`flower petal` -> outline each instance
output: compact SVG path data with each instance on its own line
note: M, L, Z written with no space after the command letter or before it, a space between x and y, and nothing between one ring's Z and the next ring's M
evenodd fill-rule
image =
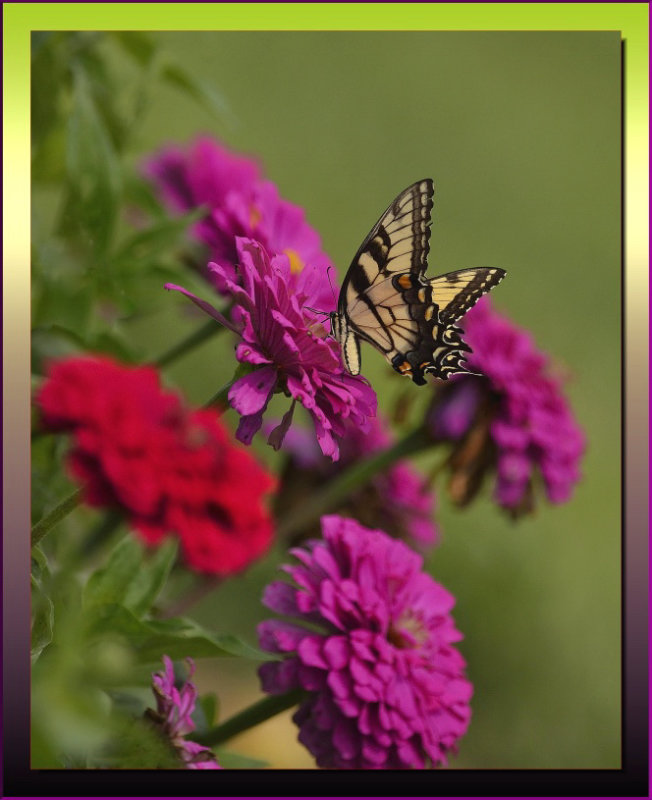
M208 302L201 299L188 290L172 283L166 283L164 289L178 291L187 297L210 316L222 325L237 334L239 333L239 329L225 317L213 306Z
M229 402L233 408L241 414L246 416L259 413L265 409L273 393L276 382L276 371L271 367L262 367L238 379L229 390L228 396Z

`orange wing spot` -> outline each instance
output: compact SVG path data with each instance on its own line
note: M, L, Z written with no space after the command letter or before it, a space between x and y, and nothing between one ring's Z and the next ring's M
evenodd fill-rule
M420 369L422 369L422 370L427 366L428 366L430 362L426 361L427 362L422 362L420 365Z
M403 288L407 289L411 288L412 284L412 279L410 275L402 275L398 280L399 285Z
M406 360L399 365L398 364L398 369L401 373L402 374L411 373L411 367L408 361Z

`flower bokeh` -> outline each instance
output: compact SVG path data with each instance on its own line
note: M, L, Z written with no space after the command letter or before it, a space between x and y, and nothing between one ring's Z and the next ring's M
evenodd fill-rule
M265 590L263 601L271 610L297 621L266 620L258 626L260 647L285 658L265 663L259 671L264 691L275 695L299 688L307 694L292 718L299 728L299 740L311 751L320 767L351 768L421 768L444 764L469 725L472 686L464 675L465 660L452 644L462 638L450 615L455 598L422 570L422 558L383 531L366 529L355 521L333 515L322 518L323 539L291 551L300 564L283 567L296 585L283 581L272 582Z
M187 151L174 145L164 149L145 163L145 174L158 188L165 203L172 211L187 212L203 206L207 213L193 228L194 237L209 247L210 259L221 264L222 273L211 272L208 276L220 293L229 294L230 290L221 273L227 275L230 285L237 281L236 267L238 263L236 239L240 237L255 239L271 254L284 254L289 260L292 273L299 274L308 266L325 270L329 262L322 250L320 236L307 222L303 209L282 198L275 184L263 178L259 165L250 158L235 154L211 137L197 137ZM315 298L318 308L324 308L330 297Z
M197 697L196 687L190 680L195 670L194 661L190 658L186 659L189 680L183 682L180 688L176 688L173 661L165 654L163 657L164 667L163 671L152 674L152 688L157 704L157 710L148 709L147 717L159 727L164 735L168 738L187 769L222 769L209 748L184 738L196 728L191 716L195 708Z
M246 450L234 444L214 411L186 409L177 394L161 389L157 372L151 367L127 367L105 356L85 356L54 362L37 399L45 429L72 433L75 441L67 460L70 475L84 486L84 500L92 506L119 509L148 544L158 544L172 532L180 538L184 560L194 570L222 576L237 572L268 551L274 528L264 503L275 482Z
M347 495L342 504L333 509L336 513L354 518L367 527L374 528L380 527L395 538L402 538L418 549L426 549L436 544L439 536L434 517L436 502L434 489L408 460L395 461L387 470L376 474L368 483ZM346 468L394 444L394 435L386 419L380 415L371 420L370 428L366 432L348 421L340 445L340 460L336 465L322 454L308 431L297 426L288 431L283 447L288 456L274 501L277 517L282 518L286 512L299 505L302 500L338 474L339 468ZM301 531L301 539L319 536L319 525Z
M551 374L549 358L535 347L530 334L514 325L510 320L494 311L488 298L484 298L463 317L467 340L474 351L469 356L469 369L476 369L481 376L456 376L444 387L438 387L428 414L428 425L435 440L454 443L448 463L451 475L449 487L452 499L463 506L476 495L488 473L495 469L496 479L494 494L497 503L516 517L531 511L535 503L535 476L541 475L548 500L554 504L568 501L580 477L580 462L585 449L585 438L564 395L561 380Z

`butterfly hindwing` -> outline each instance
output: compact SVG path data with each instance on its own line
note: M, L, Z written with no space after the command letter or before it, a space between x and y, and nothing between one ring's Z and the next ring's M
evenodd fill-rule
M353 260L341 288L337 313L333 315L335 336L340 343L347 368L352 375L360 372L359 338L367 341L382 352L394 369L419 384L425 384L425 372L444 379L455 372L466 371L462 361L470 349L461 338L461 329L452 324L505 275L503 270L491 268L464 269L431 279L425 277L429 244L433 190L432 180L425 179L410 186L395 199L368 234Z
M496 268L465 268L433 278L429 282L433 290L433 296L438 308L439 317L442 322L453 322L465 314L478 300L485 293L502 280L505 274L504 270Z

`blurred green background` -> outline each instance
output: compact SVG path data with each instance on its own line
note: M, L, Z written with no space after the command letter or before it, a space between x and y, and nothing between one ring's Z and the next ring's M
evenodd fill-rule
M154 86L130 151L134 168L146 154L169 142L188 142L201 132L215 135L233 148L256 156L287 199L304 207L341 276L362 239L392 198L411 182L430 175L436 186L429 274L467 266L500 266L509 276L493 294L494 305L530 331L568 380L567 393L590 444L583 464L584 477L570 503L556 508L541 501L534 516L514 524L484 496L466 511L453 510L440 490L437 514L442 541L427 562L431 573L457 596L456 621L465 638L461 645L475 689L472 723L453 768L616 768L620 766L621 564L620 497L620 206L620 40L618 32L233 32L152 33L155 43L196 77L215 86L229 107L220 121L171 87ZM255 624L268 615L259 603L262 586L275 574L278 552L204 601L194 613L203 624L255 641ZM195 402L205 401L229 376L232 344L220 336L169 368L166 376ZM157 354L198 325L184 300L153 288L153 311L132 323L131 334ZM232 741L229 748L268 760L275 767L311 767L312 759L297 741L288 713ZM260 697L254 664L224 660L200 663L197 675L199 689L219 693L223 718ZM376 388L382 410L390 411L399 395L412 394L416 416L428 392L400 379L370 347L363 347L363 371ZM97 40L112 70L128 84L134 70L123 53ZM278 457L259 441L255 448L270 466ZM40 198L45 219L48 205L46 192Z

